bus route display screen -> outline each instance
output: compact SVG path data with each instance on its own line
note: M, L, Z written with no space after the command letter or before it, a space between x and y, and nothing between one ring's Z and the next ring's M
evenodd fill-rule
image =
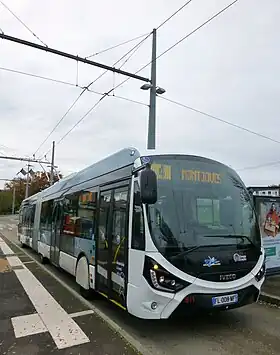
M222 165L206 161L200 160L194 157L183 156L177 157L153 156L155 157L146 157L142 158L142 162L149 162L151 165L151 169L155 171L158 181L173 181L179 182L179 181L192 183L211 184L222 184L223 180Z

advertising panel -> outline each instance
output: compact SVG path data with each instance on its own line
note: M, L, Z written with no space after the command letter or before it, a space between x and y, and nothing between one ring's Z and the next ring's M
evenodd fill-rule
M266 257L266 263L267 269L275 269L279 268L280 272L280 199L276 198L272 199L268 197L256 197L255 199L263 241Z

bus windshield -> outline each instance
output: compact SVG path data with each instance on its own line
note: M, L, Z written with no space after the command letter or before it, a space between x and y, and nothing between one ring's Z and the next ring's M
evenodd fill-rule
M237 174L231 169L217 162L198 157L176 156L172 157L156 156L150 158L152 169L156 172L158 180L158 199L156 203L148 206L148 212L150 231L154 242L159 251L165 256L176 255L195 247L231 245L260 247L260 231L250 197L245 186Z

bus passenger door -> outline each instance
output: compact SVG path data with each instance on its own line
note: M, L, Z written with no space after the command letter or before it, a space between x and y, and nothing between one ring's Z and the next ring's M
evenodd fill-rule
M111 251L109 248L109 244L111 239L112 219L112 210L111 206L112 194L112 190L105 191L101 191L99 199L99 209L98 228L96 250L96 290L101 293L105 296L109 296L109 280L108 276L110 267L109 266L109 261L112 257L111 255Z
M128 200L129 202L128 193L128 186L115 188L113 196L112 221L112 239L111 243L112 251L111 269L110 298L113 300L119 305L126 307L126 296L127 274L128 267L127 266L127 258L128 252L127 248L128 238Z
M112 301L120 306L125 307L126 303L127 265L127 261L128 209L128 186L125 186L101 192L100 197L97 248L97 261L96 284L97 291L101 292Z
M63 213L62 205L60 201L54 203L54 205L52 217L52 233L51 237L50 256L50 260L54 265L59 266L59 261L60 241L60 237L62 221Z

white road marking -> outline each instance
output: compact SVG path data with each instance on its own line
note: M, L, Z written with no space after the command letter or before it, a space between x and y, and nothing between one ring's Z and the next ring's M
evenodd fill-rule
M48 330L44 324L40 316L36 313L36 314L27 315L15 317L11 318L12 323L14 330L14 331L16 338L18 338L28 336L45 332L49 331ZM94 313L93 310L84 310L86 311L82 311L70 314L68 315L72 318L88 315Z
M11 318L12 323L14 330L14 331L16 338L18 338L40 333L48 331L41 319L39 315L37 313L35 314L28 315L16 317Z
M82 311L69 314L70 317L73 318L81 316L90 315L88 314L92 314L95 312L92 310L84 310L86 311Z
M43 270L63 286L67 290L77 299L82 303L88 307L88 308L93 310L95 314L96 314L107 323L107 325L111 328L122 337L129 343L133 345L141 354L146 355L152 355L152 352L137 339L125 330L122 326L115 322L112 318L108 316L100 309L84 298L76 291L60 278L53 272L43 265L38 262L29 252L23 250L23 253L36 262L41 268ZM11 240L10 241L17 249L21 250L18 244Z
M35 263L35 261L31 260L32 261L27 261L21 263L26 264Z
M7 259L11 266L17 266L22 265L23 269L14 270L16 275L37 312L40 318L52 337L58 349L61 349L78 345L90 342L90 340L77 324L48 292L44 287L17 257L8 257ZM3 252L7 254L13 253L7 244L0 237L0 246Z
M11 267L23 266L22 265L22 263L20 259L16 256L10 256L8 257L7 258L7 259Z
M14 253L10 247L5 243L1 237L0 238L0 247L4 255L13 255Z
M66 312L27 268L24 265L25 269L17 270L14 271L39 315L46 326L58 348L60 349L90 342L89 338L85 334L81 329Z

